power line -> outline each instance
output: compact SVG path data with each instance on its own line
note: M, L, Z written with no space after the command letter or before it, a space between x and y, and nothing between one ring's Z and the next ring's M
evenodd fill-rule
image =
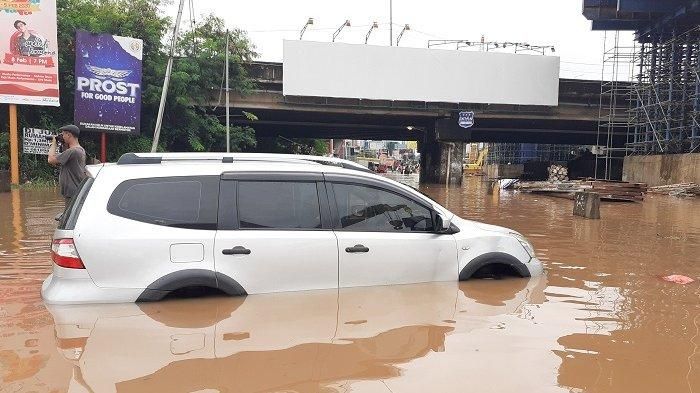
M298 33L300 29L289 29L285 28L283 29L276 29L254 30L246 30L247 33L266 33L287 32L293 32ZM318 28L314 28L308 30L310 31L335 31L338 27L322 27ZM353 29L366 28L372 26L372 24L366 24L362 25L353 25L347 28L351 30Z

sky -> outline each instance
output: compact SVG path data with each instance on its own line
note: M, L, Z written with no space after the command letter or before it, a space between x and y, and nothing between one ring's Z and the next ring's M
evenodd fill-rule
M604 40L603 32L592 32L590 22L582 16L582 0L462 0L393 0L394 41L403 26L407 24L411 27L401 39L400 46L426 48L429 40L464 40L479 41L483 35L486 41L503 41L528 43L532 45L553 45L556 50L555 55L561 58L561 78L600 79ZM350 20L352 27L345 27L336 40L340 42L362 44L373 21L379 22L379 28L373 31L368 43L374 45L389 45L389 0L268 0L246 1L194 0L195 18L211 12L224 19L228 27L246 30L260 55L259 61L282 61L282 43L284 39L299 39L299 32L309 18L314 18L314 24L307 29L303 40L329 42L334 32L345 20ZM174 16L177 10L177 0L166 9L168 14ZM189 24L189 15L186 4L182 22ZM622 41L631 43L631 33L625 33ZM608 45L613 42L609 32Z

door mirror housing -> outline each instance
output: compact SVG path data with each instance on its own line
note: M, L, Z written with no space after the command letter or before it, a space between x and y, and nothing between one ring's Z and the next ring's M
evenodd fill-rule
M451 222L452 218L447 216L440 212L436 212L436 230L440 233L447 233L451 231Z

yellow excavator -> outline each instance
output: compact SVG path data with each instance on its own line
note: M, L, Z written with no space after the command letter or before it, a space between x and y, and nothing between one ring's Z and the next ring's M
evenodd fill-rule
M483 167L485 159L488 154L488 147L485 147L479 154L476 161L474 163L466 164L464 166L464 173L472 175L483 175Z

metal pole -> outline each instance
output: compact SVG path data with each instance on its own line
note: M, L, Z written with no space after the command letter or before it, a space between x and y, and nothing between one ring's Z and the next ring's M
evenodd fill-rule
M159 140L162 123L163 114L166 101L169 82L172 70L174 56L181 17L184 4L184 0L180 0L178 11L174 28L172 41L163 86L157 119L154 133L154 137L151 152L156 152Z
M107 139L107 135L104 131L101 134L101 147L100 152L101 150L100 158L102 163L106 163L107 161L106 149Z
M17 104L9 104L9 119L10 153L11 185L19 185L20 178L19 173L19 149L18 132L17 109Z
M389 0L390 10L390 46L393 46L393 0Z
M450 179L451 173L451 152L452 148L451 143L447 143L449 144L446 144L448 151L447 161L446 174L446 187L449 188Z
M225 77L226 81L225 83L226 115L226 152L230 154L230 123L229 114L230 110L229 105L229 32L230 31L226 30L226 43L225 66Z

